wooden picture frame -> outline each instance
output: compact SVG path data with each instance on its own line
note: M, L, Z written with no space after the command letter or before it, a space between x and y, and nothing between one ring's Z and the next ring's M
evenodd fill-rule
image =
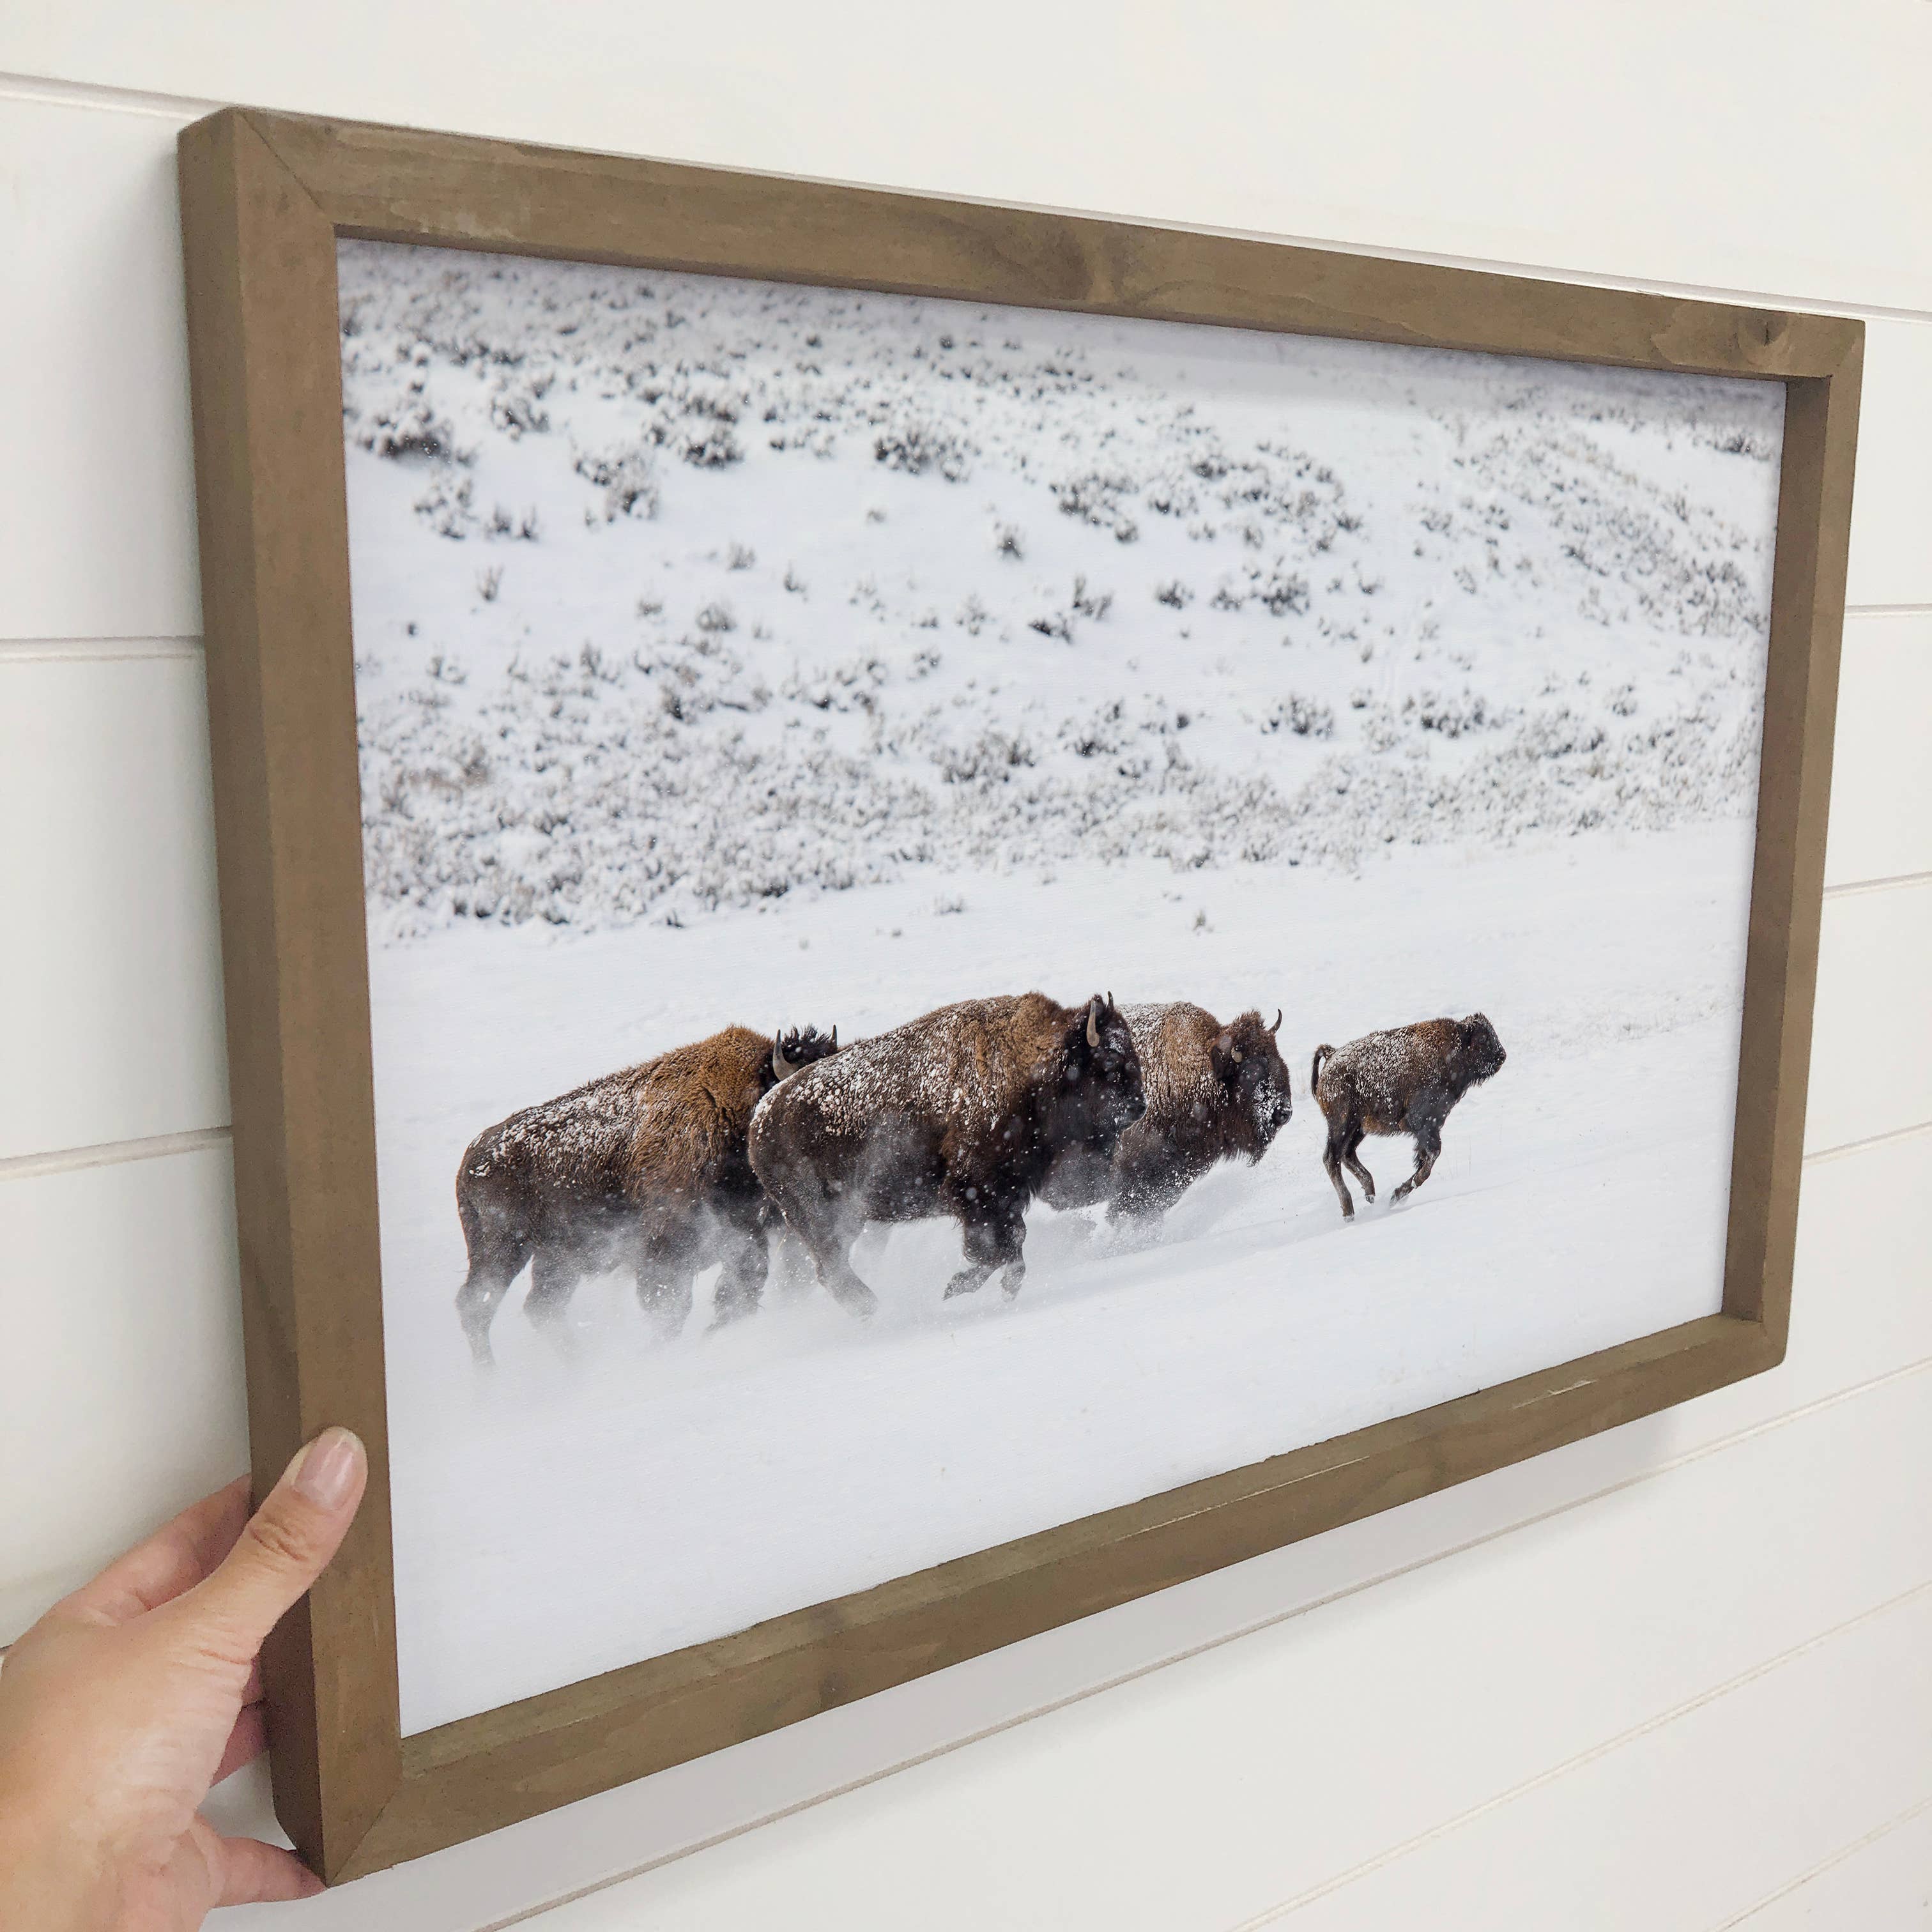
M179 141L252 1457L258 1490L273 1480L300 1442L331 1423L355 1428L370 1446L369 1497L338 1560L276 1633L264 1660L280 1816L304 1858L331 1881L389 1866L1756 1375L1786 1345L1864 326L1856 320L1726 305L1124 224L232 109L199 122ZM1760 798L1722 1313L408 1738L400 1735L352 668L335 248L339 237L728 274L1396 344L1771 380L1787 385Z

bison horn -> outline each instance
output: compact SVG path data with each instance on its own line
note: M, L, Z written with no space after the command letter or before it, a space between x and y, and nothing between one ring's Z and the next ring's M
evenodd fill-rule
M1090 1048L1098 1048L1101 1043L1097 1019L1102 1010L1100 996L1095 996L1090 1002L1087 1020L1086 1036Z
M784 1052L782 1030L775 1035L770 1064L775 1078L782 1082L789 1068Z
M838 1028L836 1024L832 1030L830 1040L830 1047L832 1051L836 1052L838 1042Z
M1278 1008L1276 1020L1268 1030L1272 1036L1278 1034L1282 1022L1282 1010Z

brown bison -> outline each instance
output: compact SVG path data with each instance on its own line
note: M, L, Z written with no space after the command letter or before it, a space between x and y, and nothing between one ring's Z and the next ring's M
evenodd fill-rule
M837 1052L837 1039L810 1028L772 1037L735 1025L516 1114L479 1135L464 1154L456 1180L457 1207L468 1252L469 1273L457 1299L459 1316L478 1360L489 1361L490 1322L507 1290L527 1262L533 1264L525 1312L540 1324L561 1317L582 1276L627 1264L634 1268L639 1303L662 1334L675 1335L688 1316L695 1274L710 1261L723 1261L716 1315L721 1322L756 1306L766 1273L768 1209L746 1156L747 1126L761 1096L801 1067Z
M1103 1161L1145 1107L1133 1035L1108 994L1070 1009L1036 992L959 1003L849 1047L768 1094L752 1120L748 1150L753 1171L812 1256L821 1282L850 1313L869 1316L877 1298L850 1264L849 1248L863 1224L951 1215L962 1223L966 1264L947 1283L947 1297L976 1289L1002 1268L1006 1294L1016 1294L1024 1276L1024 1213L1059 1153L1078 1144Z
M1477 1012L1460 1021L1444 1018L1367 1035L1336 1049L1324 1043L1316 1050L1311 1066L1310 1088L1326 1119L1328 1132L1323 1160L1346 1218L1352 1218L1354 1208L1341 1170L1345 1165L1358 1179L1370 1204L1376 1199L1374 1180L1357 1156L1364 1136L1408 1134L1418 1150L1415 1171L1391 1198L1399 1202L1427 1179L1442 1150L1442 1128L1452 1108L1471 1087L1490 1078L1503 1066L1507 1054L1486 1017Z
M1151 1228L1192 1184L1220 1162L1240 1157L1258 1162L1292 1114L1292 1082L1276 1043L1282 1015L1270 1027L1252 1010L1226 1025L1198 1005L1182 1003L1131 1005L1124 1009L1141 1067L1147 1112L1120 1137L1108 1160L1082 1146L1065 1150L1057 1160L1040 1196L1050 1206L1066 1210L1107 1202L1110 1222L1126 1218Z

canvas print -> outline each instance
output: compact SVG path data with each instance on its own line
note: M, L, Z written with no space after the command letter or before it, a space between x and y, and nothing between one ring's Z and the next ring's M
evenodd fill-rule
M1715 1312L1720 1299L1784 404L1782 386L351 242L338 261L402 1715L412 1733Z

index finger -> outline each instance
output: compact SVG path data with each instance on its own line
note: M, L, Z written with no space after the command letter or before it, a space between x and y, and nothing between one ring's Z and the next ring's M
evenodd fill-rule
M244 1475L190 1505L54 1606L56 1612L110 1624L123 1624L176 1598L209 1574L233 1546L249 1516L250 1479Z

